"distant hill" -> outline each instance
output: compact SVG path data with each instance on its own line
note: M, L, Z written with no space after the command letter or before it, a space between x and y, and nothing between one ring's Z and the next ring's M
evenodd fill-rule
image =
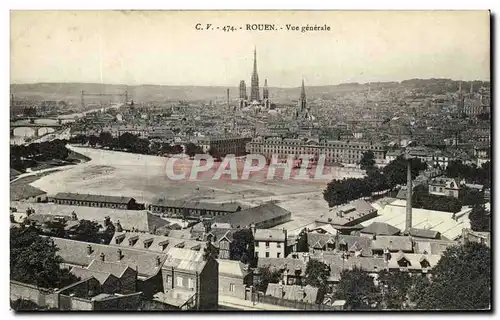
M140 102L155 101L207 101L211 100L226 101L226 93L227 87L201 86L180 86L148 85L128 86L122 85L87 83L37 83L35 84L12 84L10 87L15 99L26 99L31 101L50 100L63 100L78 106L80 102L80 95L82 90L88 93L123 94L127 89L129 98ZM368 84L350 83L346 84L322 86L306 86L307 99L321 98L326 99L333 99L340 93L363 91L368 90L368 86L372 90L405 88L424 93L438 93L454 92L458 90L459 81L448 79L413 79L400 82L375 82ZM269 87L270 99L284 103L298 100L300 93L300 87L292 88L279 88ZM85 102L89 103L101 101L123 101L124 97L114 96L97 97L85 96ZM230 86L230 100L235 102L238 98L239 88ZM483 85L489 85L489 82L474 81L474 88L478 88ZM462 82L462 90L469 92L470 82Z

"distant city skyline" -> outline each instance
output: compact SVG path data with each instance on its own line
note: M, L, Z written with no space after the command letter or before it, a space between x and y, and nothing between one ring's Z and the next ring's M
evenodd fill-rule
M417 78L447 78L466 81L477 80L490 81L490 21L488 11L430 11L398 12L370 11L244 12L220 11L216 12L106 11L57 12L45 11L13 11L11 15L11 84L64 82L128 85L213 86L236 87L242 79L247 85L251 83L254 46L257 50L259 79L267 79L269 87L288 88L300 87L303 78L306 86L320 86L356 83L399 81ZM332 30L305 33L289 31L238 31L231 32L195 30L196 23L218 25L244 26L248 23L266 23L284 26L288 24L301 26L308 24L329 25Z

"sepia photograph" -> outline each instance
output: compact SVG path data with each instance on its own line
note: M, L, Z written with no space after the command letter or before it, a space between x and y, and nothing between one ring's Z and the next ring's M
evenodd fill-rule
M10 15L10 257L10 309L15 313L34 311L249 312L283 311L287 312L492 311L491 198L492 181L491 14L486 10L443 10L439 11L229 10L11 10Z

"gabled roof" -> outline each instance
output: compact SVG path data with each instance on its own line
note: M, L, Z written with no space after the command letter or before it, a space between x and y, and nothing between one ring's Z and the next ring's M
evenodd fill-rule
M285 216L291 216L290 211L286 210L273 202L269 202L258 206L237 212L228 214L224 216L219 216L214 219L214 223L228 223L234 227L244 227L268 221L277 218Z
M73 267L70 271L70 273L81 279L86 279L90 277L94 277L102 286L108 279L113 278L118 279L118 278L110 273L97 271L95 270L90 270L85 268L79 267Z
M386 223L378 222L373 222L373 223L366 227L360 231L362 233L380 235L385 235L392 236L397 234L401 231L397 228L393 226Z
M80 266L88 266L94 260L99 259L103 253L106 262L114 262L125 265L137 271L140 276L153 276L158 272L167 256L166 254L152 252L109 245L91 243L61 238L52 237L53 242L59 249L56 254L61 257L65 263ZM121 249L121 260L118 256L118 249ZM88 254L89 245L92 253Z
M318 288L308 285L303 287L298 285L285 285L274 283L269 283L266 291L266 295L267 295L282 299L305 302L311 304L315 304L317 299L318 293Z
M107 262L98 260L93 260L87 268L88 270L92 270L102 272L109 273L117 277L117 278L121 278L128 269L135 271L128 266L120 263L111 262Z
M303 259L285 258L258 258L258 268L264 267L268 267L275 270L282 270L282 269L286 270L290 273L295 274L295 272L300 270L300 275L303 276L305 275L306 267L306 263Z
M83 220L96 221L102 225L106 216L110 217L111 222L116 223L119 221L124 230L131 230L134 228L139 231L145 232L154 233L155 229L158 229L169 224L169 222L144 210L127 210L107 208L69 205L62 205L50 203L28 203L17 201L11 203L11 207L16 207L18 212L25 212L29 208L33 208L37 214L44 214L62 216L71 216L72 212L76 213L78 219Z
M324 234L314 233L309 232L308 234L307 232L307 238L308 246L310 247L317 248L321 248L325 247L329 240L333 245L335 243L335 239L334 236L328 234Z
M205 266L207 262L203 259L204 251L195 251L187 249L179 248L172 248L169 252L167 259L162 267L167 268L174 268L182 270L197 272L201 272Z
M227 276L240 278L242 279L246 277L249 273L246 265L239 261L230 260L222 259L217 259L217 261L219 265L219 275L223 275Z
M425 229L411 228L409 232L410 235L414 237L422 238L437 239L440 233L438 231Z
M459 244L455 241L443 240L431 240L433 239L425 240L420 240L416 239L414 243L414 253L427 254L433 254L440 255L449 247L454 246Z
M161 236L144 233L126 232L115 232L110 244L116 246L135 249L152 251L162 253L168 253L170 249L181 243L184 243L184 248L194 250L200 250L206 248L206 242L188 239L182 239L164 236ZM117 238L122 240L116 243ZM130 240L134 240L131 245ZM150 245L147 247L144 245ZM164 245L166 246L164 250Z
M254 239L256 241L275 241L284 242L286 239L286 234L283 229L257 229L255 230Z
M12 201L16 201L38 196L42 195L46 195L46 192L42 190L32 186L29 184L15 183L18 181L14 181L10 186L10 200Z
M238 211L242 207L237 203L233 202L227 203L217 203L194 201L176 200L172 200L160 197L152 201L151 205L165 207L181 208L205 210L217 211L234 212Z
M423 254L406 253L402 254L392 254L387 266L391 269L399 269L398 261L404 258L409 264L406 268L413 270L422 270L423 268L421 263L425 260L430 264L429 268L431 269L435 267L441 258L441 255Z
M388 249L391 251L398 251L400 250L406 252L411 252L413 249L412 241L410 237L406 236L377 236L372 242L372 249L377 250L381 250Z
M108 203L123 204L127 204L131 202L136 200L130 197L102 195L83 194L73 193L65 193L61 192L56 194L53 198L55 199L70 200L80 201L97 202Z
M372 249L372 239L364 236L338 235L337 242L337 248L342 244L347 246L347 249L352 252L360 250L362 256L373 256Z

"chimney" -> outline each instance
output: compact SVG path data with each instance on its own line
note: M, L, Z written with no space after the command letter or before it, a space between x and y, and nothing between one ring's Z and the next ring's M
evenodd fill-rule
M120 249L117 250L118 261L120 261L121 260L123 256L122 255L122 250Z
M250 228L253 235L255 235L256 229L255 224L251 224Z
M104 262L105 260L105 255L106 254L102 253L100 255L100 260Z
M406 226L405 233L407 234L409 233L412 226L412 186L411 165L411 160L408 156L407 173L407 194L406 215Z
M373 233L372 238L374 240L376 240L377 236L376 238L376 233Z
M87 245L87 255L90 255L92 252L92 246L91 245Z

